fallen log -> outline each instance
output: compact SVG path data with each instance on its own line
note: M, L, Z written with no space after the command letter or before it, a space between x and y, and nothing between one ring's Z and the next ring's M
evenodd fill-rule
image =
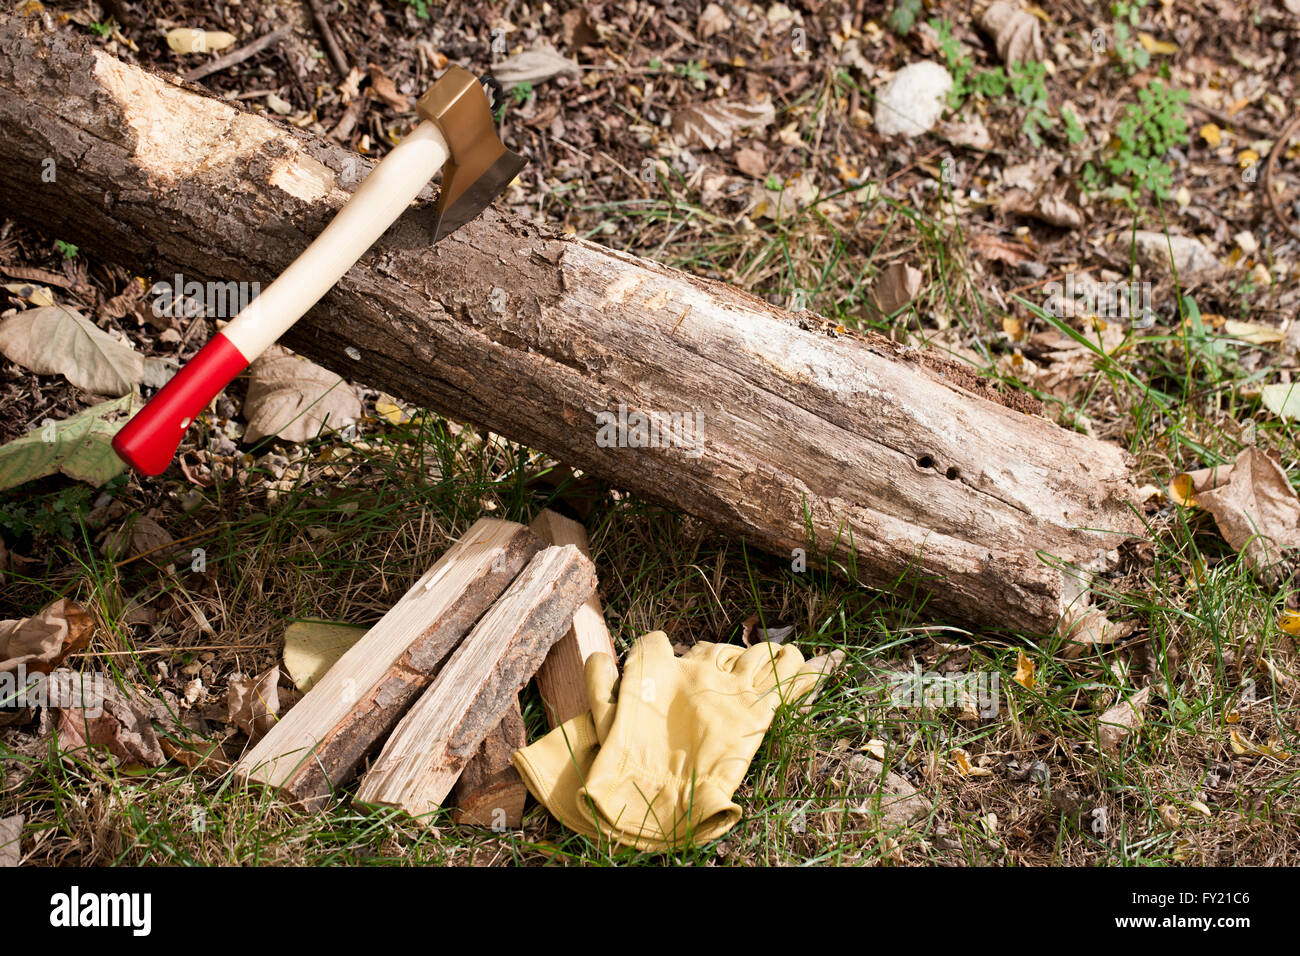
M238 763L235 774L249 781L278 789L285 798L308 807L319 806L335 789L353 778L362 761L385 739L476 622L507 589L530 560L543 549L540 540L521 524L481 518L400 599Z
M405 215L290 334L285 344L343 374L460 420L475 422L651 500L682 510L795 564L832 552L845 573L870 586L928 593L930 617L1039 633L1051 630L1087 583L1087 574L1114 566L1119 542L1140 531L1126 452L1035 417L1029 398L1001 395L957 363L877 337L844 331L810 313L790 314L728 285L691 276L491 211L431 248L431 210L419 204ZM63 34L28 33L19 18L0 20L0 156L9 178L5 211L141 273L267 283L318 233L360 180L365 164L350 152L133 66ZM42 180L50 159L58 182Z
M537 554L459 646L428 689L401 720L359 785L356 798L359 804L400 809L420 819L439 807L488 733L498 725L555 642L566 632L575 612L597 586L593 565L573 546L548 547Z

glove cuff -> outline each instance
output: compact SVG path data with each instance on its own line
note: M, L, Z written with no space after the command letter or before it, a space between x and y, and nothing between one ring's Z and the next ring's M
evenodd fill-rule
M716 839L733 827L741 817L741 808L732 800L733 790L710 778L683 779L672 777L660 777L625 766L623 779L616 786L606 789L597 781L579 791L578 802L585 806L589 799L600 816L601 827L614 841L644 850L659 851L678 849L689 841L698 845Z
M561 724L534 743L513 753L512 762L530 792L551 814L569 829L595 840L599 838L595 814L588 802L579 795L599 748L599 744L592 716L588 711Z

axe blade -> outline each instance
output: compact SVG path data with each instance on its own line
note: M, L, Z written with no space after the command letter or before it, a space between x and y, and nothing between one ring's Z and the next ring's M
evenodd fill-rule
M434 242L449 234L480 213L500 194L527 162L502 143L496 128L489 99L478 78L462 68L452 65L417 103L417 114L437 125L448 146L449 159L443 170L442 184L437 203Z
M493 163L475 177L468 176L463 167L449 165L444 169L443 181L437 203L433 242L437 242L477 216L499 196L526 164L526 159L503 147L501 154Z

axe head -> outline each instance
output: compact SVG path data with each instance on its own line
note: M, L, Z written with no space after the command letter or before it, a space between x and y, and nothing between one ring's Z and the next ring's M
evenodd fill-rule
M441 188L436 205L435 242L475 217L499 195L525 165L525 159L506 148L499 138L487 96L479 80L463 68L451 65L417 103L417 114L437 125L448 145L450 157L443 170Z

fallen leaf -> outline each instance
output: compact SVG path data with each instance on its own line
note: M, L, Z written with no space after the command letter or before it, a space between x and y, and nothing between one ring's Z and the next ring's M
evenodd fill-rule
M265 96L265 100L268 107L277 115L286 116L290 114L293 108L291 103L279 96L273 92L268 92Z
M1025 246L1007 242L991 234L983 233L975 236L971 241L971 248L984 258L993 261L999 261L1012 265L1016 265L1022 262L1030 261L1035 257Z
M278 685L280 671L278 666L273 666L262 674L252 679L232 677L228 684L227 703L228 721L237 726L254 742L265 735L275 723L280 707Z
M392 398L382 395L375 402L376 413L385 420L394 425L401 425L411 421L410 416Z
M999 203L999 210L1015 215L1029 216L1057 227L1070 229L1079 228L1085 225L1086 220L1083 211L1060 195L1044 194L1036 197L1021 189L1012 189L1003 195Z
M786 220L813 202L818 197L818 191L813 183L811 175L805 171L795 175L785 182L780 190L769 189L760 185L755 188L755 202L752 212L753 217Z
M1227 482L1194 494L1196 504L1211 513L1220 532L1229 545L1244 555L1255 569L1262 571L1271 567L1280 559L1279 549L1300 547L1300 502L1279 463L1272 455L1252 446L1245 449L1239 454L1227 476Z
M49 673L69 655L85 648L93 633L93 619L83 606L67 599L58 599L33 616L25 619L0 621L0 672L17 670L21 666L29 672Z
M493 67L493 75L506 91L525 83L534 85L561 74L582 72L580 66L574 61L562 55L550 44L543 41L532 48L509 57Z
M1121 743L1132 733L1141 729L1144 721L1143 713L1147 705L1151 689L1147 687L1109 708L1099 719L1099 738L1102 748L1111 751L1117 750Z
M1038 20L1015 3L998 0L989 6L978 20L979 25L993 37L995 46L1004 64L1009 67L1021 62L1037 62L1043 60L1046 55Z
M764 179L770 170L770 162L764 153L758 149L749 147L736 150L735 161L738 167L744 174L757 179Z
M960 775L966 777L991 776L993 772L990 768L976 766L971 762L968 752L961 748L954 748L951 753L953 761Z
M673 135L679 145L686 147L697 146L712 150L730 147L734 139L743 133L759 132L775 121L775 109L769 99L754 104L717 101L711 101L689 106L675 112L672 118Z
M1013 677L1014 681L1029 690L1033 690L1035 686L1035 666L1033 662L1025 653L1023 649L1018 649L1017 669Z
M1057 631L1069 642L1062 648L1061 656L1067 659L1076 659L1094 648L1108 646L1129 636L1136 629L1133 622L1112 623L1100 609L1090 607L1072 608L1063 615Z
M1279 616L1278 625L1284 632L1293 636L1300 636L1300 611L1285 608Z
M371 66L369 72L371 89L383 100L399 112L409 112L412 108L408 97L398 92L394 83L379 66Z
M1224 334L1244 341L1254 345L1264 345L1280 343L1284 340L1284 333L1282 329L1257 323L1229 319L1224 322L1222 330Z
M55 301L51 290L47 287L33 285L29 283L7 283L3 288L28 302L33 306L46 307L55 305Z
M1172 55L1177 53L1179 48L1175 43L1164 41L1157 41L1151 34L1144 32L1137 33L1139 44L1149 53L1155 55Z
M312 620L291 623L286 629L284 637L283 663L287 673L297 688L305 693L321 679L331 666L367 632L367 628Z
M102 546L104 554L117 558L157 552L173 542L173 536L154 520L144 515L137 515L127 519L121 526L106 535Z
M1291 756L1281 745L1279 740L1273 738L1266 744L1258 745L1246 739L1236 727L1230 727L1230 746L1234 753L1241 756L1268 757L1283 760L1287 759Z
M64 707L57 709L59 749L66 754L75 754L101 748L105 749L122 763L139 763L148 766L159 766L166 760L148 715L152 709L136 694L128 694L104 674L80 674L61 669L50 677L60 677L64 700L76 700L83 704L78 707Z
M166 42L173 51L179 54L190 54L216 52L227 48L236 42L236 37L228 32L220 31L211 31L189 28L175 28L166 33Z
M5 490L35 479L60 472L72 478L98 486L125 470L126 465L111 448L111 439L139 407L139 398L133 392L122 397L97 405L63 421L48 423L24 436L0 447L0 490Z
M706 40L715 35L730 30L732 26L732 21L722 7L715 3L708 3L700 14L697 23L697 34L701 40Z
M38 374L61 374L78 387L96 394L121 396L140 382L143 376L143 356L130 346L107 334L75 310L56 305L19 312L0 323L0 351L9 359Z
M1202 125L1199 132L1200 136L1210 147L1218 147L1222 141L1222 133L1219 127L1212 123Z
M1265 386L1260 390L1260 398L1265 407L1282 419L1290 421L1300 419L1300 383L1278 383Z
M19 866L21 858L21 837L25 817L21 814L0 819L0 868L13 867Z
M248 390L244 410L247 421L244 438L249 444L271 434L291 442L303 442L315 437L325 427L336 429L362 416L362 406L352 386L336 374L280 347L272 346L250 366Z
M919 294L923 279L923 272L903 262L894 262L887 267L872 287L873 302L880 311L886 315L891 315L908 306Z

